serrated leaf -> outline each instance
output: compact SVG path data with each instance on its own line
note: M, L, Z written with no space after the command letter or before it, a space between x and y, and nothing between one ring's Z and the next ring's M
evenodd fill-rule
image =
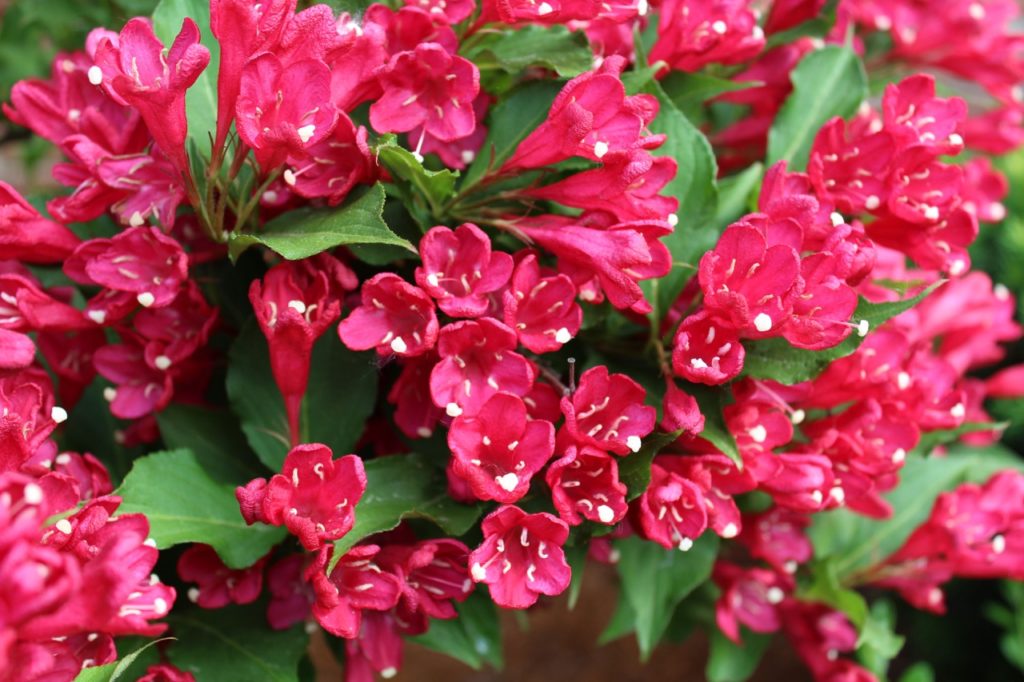
M178 640L167 652L172 663L183 670L194 674L197 680L215 680L219 682L298 682L298 664L305 652L309 639L301 625L281 631L270 630L266 620L265 605L260 603L242 607L236 606L213 610L193 609L180 614L171 615L168 619Z
M515 31L502 31L484 39L469 54L469 58L482 69L497 67L515 75L532 66L539 66L554 70L560 77L571 78L589 70L593 65L593 55L588 45L586 37L582 32L571 32L562 25L548 26L531 25Z
M409 638L409 641L460 660L477 671L486 663L499 670L503 667L501 624L495 605L479 588L464 603L455 605L459 617L451 620L433 620L428 631L424 634Z
M208 0L161 0L153 13L153 30L168 49L180 30L184 18L189 17L195 21L199 29L202 43L210 52L210 63L186 93L186 108L188 128L188 137L208 159L211 154L210 136L216 133L217 103L217 89L216 85L220 54L219 44L210 30L210 8Z
M453 193L459 173L448 170L432 171L425 168L421 161L417 160L413 153L398 144L396 136L388 134L374 147L379 159L393 175L411 184L424 198L437 218L441 206Z
M355 353L342 345L332 327L314 345L308 386L301 412L302 443L322 443L332 448L336 457L351 452L362 433L367 419L374 409L378 379L375 353ZM288 423L283 400L272 375L267 344L258 326L251 321L237 337L229 354L227 390L232 409L240 417L242 430L259 459L274 472L279 471L290 446Z
M833 361L851 354L858 349L865 339L854 330L842 343L828 349L813 351L793 347L784 338L776 338L745 342L746 357L744 362L743 375L763 379L769 379L791 385L815 378ZM853 325L865 320L872 330L894 317L911 308L933 292L942 282L937 282L912 298L894 302L872 303L862 297L851 319Z
M678 604L710 576L718 548L718 537L711 533L704 533L693 545L689 551L668 550L655 543L633 537L620 540L615 544L621 555L617 566L625 596L633 613L637 639L642 659L646 660L663 635Z
M511 157L519 143L546 119L551 105L562 85L551 81L543 80L528 83L514 90L492 109L487 122L488 135L475 159L468 169L460 188L464 192L475 184L490 170L497 170Z
M707 682L744 682L753 674L772 640L772 635L753 632L744 628L742 632L742 644L737 644L729 639L715 627L710 634L710 651L706 671Z
M394 234L382 219L385 196L383 185L377 183L338 208L322 208L304 207L283 214L268 222L260 233L252 234L232 234L228 243L229 256L234 260L249 247L259 243L289 260L300 260L342 245L378 244L402 247L415 255L416 249L408 241Z
M680 436L681 431L667 433L655 433L645 438L640 450L623 458L618 461L620 481L627 486L627 500L631 501L641 495L647 488L650 483L652 462L656 455Z
M201 459L187 449L153 453L137 460L117 492L123 500L119 513L143 513L149 519L150 535L160 549L184 543L198 542L211 545L226 564L234 569L248 567L264 555L287 534L286 529L258 524L249 527L242 518L234 492L236 487L249 481L239 477L235 465L216 457Z
M424 455L412 454L377 458L366 462L367 490L355 510L355 523L351 531L336 542L332 566L352 547L367 536L395 528L404 518L425 518L435 523L450 536L459 536L468 531L483 511L480 505L464 505L454 501L448 494L445 474L432 465Z
M127 682L126 675L133 664L151 647L161 642L173 640L175 638L164 638L151 641L119 660L101 666L85 668L74 678L74 682L116 682L120 680Z
M250 460L252 451L232 414L222 410L194 405L172 404L157 415L161 436L168 449L188 449L201 460L222 459L234 465L240 476L256 477L263 474Z
M688 281L696 272L695 266L701 255L715 245L719 232L714 220L717 202L717 166L713 152L707 139L675 106L656 82L651 82L645 90L657 98L660 106L658 115L649 126L652 133L662 133L667 135L666 143L651 153L656 156L669 156L678 162L678 171L674 179L662 189L662 194L679 199L678 222L673 232L660 240L671 252L673 267L665 277L640 282L646 297L653 307L651 314L652 325L660 322Z
M789 171L801 171L805 169L813 140L818 131L827 121L836 116L847 117L854 113L867 96L867 77L859 58L850 48L831 45L807 54L792 72L793 91L780 110L769 132L767 160L769 166L779 161L787 161Z

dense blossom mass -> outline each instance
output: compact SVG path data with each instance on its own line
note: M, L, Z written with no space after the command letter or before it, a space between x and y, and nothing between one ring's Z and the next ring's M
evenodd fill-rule
M679 570L711 607L684 614L723 646L780 631L819 681L871 682L886 672L858 653L872 627L859 587L890 591L918 609L941 613L953 578L1024 578L1024 467L997 445L1002 429L986 412L994 402L1024 395L1024 369L1006 365L1006 344L1022 339L1011 291L972 267L971 244L1007 216L1008 182L991 158L1024 146L1024 41L1014 0L951 0L940 9L922 0L660 0L406 0L350 14L294 0L210 0L208 15L168 18L180 4L163 2L154 16L91 31L81 50L56 55L50 77L17 82L2 109L9 119L59 148L52 178L66 190L39 201L0 181L0 681L64 681L133 653L121 636L176 636L139 652L139 680L194 681L206 664L190 652L198 608L241 613L239 628L327 633L352 682L396 674L405 636L427 634L435 620L453 620L432 647L480 646L461 621L489 605L524 610L578 581L583 561L659 561L653 581ZM911 489L921 517L868 552L845 547L837 523L888 524ZM621 574L631 601L658 589ZM673 610L686 593L651 597Z

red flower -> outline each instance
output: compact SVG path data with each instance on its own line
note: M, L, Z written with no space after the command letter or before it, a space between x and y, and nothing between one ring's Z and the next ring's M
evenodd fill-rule
M689 72L696 71L710 63L733 64L745 61L757 55L765 45L764 31L758 26L755 14L749 7L749 0L667 0L660 9L657 39L649 55L650 62L665 61L672 69Z
M493 601L502 608L523 609L533 605L541 594L554 596L562 593L570 583L571 571L566 561L562 547L568 536L568 525L548 513L527 514L515 506L503 506L486 517L482 523L484 543L469 555L470 573L474 582L487 584Z
M645 537L669 549L677 548L681 551L688 551L693 545L693 541L702 534L707 527L706 505L702 491L695 483L654 463L652 467L650 485L638 501L638 513L641 529Z
M263 569L268 557L262 558L250 567L243 569L232 569L226 566L212 547L201 544L195 544L188 548L180 557L177 564L178 575L183 581L198 583L198 587L188 589L188 599L202 608L213 609L221 608L231 603L244 604L252 602L259 596L263 581Z
M935 78L926 74L917 74L887 85L882 103L885 130L891 134L901 146L921 145L934 155L955 154L963 149L964 139L958 132L967 115L967 104L963 99L956 97L945 99L935 97Z
M741 645L740 624L757 633L769 633L777 631L781 626L781 614L777 606L787 597L778 575L772 571L759 568L746 569L730 563L720 561L715 564L713 580L722 591L715 607L716 622L720 630L734 642Z
M377 76L384 94L370 106L370 122L377 132L407 132L422 125L425 132L440 140L448 141L464 137L473 132L476 122L473 103L479 93L479 72L475 64L466 59L453 55L438 43L421 43L413 49L395 54Z
M488 399L474 416L461 415L453 421L448 434L448 443L453 455L450 464L453 474L464 480L479 500L494 500L507 504L522 498L528 490L532 476L539 472L550 458L554 450L554 426L548 421L528 420L525 403L518 397L508 393L498 392Z
M718 385L738 376L743 367L745 351L735 330L728 326L723 325L704 310L686 318L679 327L675 338L672 358L673 369L677 376L691 382L712 385Z
M569 444L565 449L565 455L551 464L546 474L545 479L551 491L553 503L560 517L567 523L574 526L582 523L584 518L597 523L612 525L622 520L628 510L626 499L627 488L619 479L616 459L596 448L585 445Z
M557 351L579 331L583 315L582 310L575 300L577 290L571 279L563 274L542 277L536 254L529 253L516 266L509 288L503 295L505 324L515 330L522 345L536 354Z
M316 598L313 608L313 613L320 625L331 634L348 639L354 638L359 634L362 618L362 611L385 611L395 606L401 595L401 584L398 577L381 569L374 560L380 549L377 545L364 545L353 548L341 558L329 575L325 571L334 549L332 545L320 549L316 559L306 571L306 580L314 586Z
M345 113L340 113L331 135L318 142L307 147L299 154L293 154L288 157L288 167L283 174L284 181L295 193L307 198L326 198L329 205L338 205L356 184L370 184L379 178L380 170L367 144L367 129L362 126L356 127Z
M257 521L277 526L283 525L296 536L307 550L313 551L342 537L351 530L355 520L355 508L366 488L366 477L361 459L355 455L347 455L334 462L330 448L319 444L304 444L293 448L286 457L280 474L276 474L267 482L263 479L255 479L245 486L236 489L243 516L249 525Z
M491 304L486 295L499 289L506 284L513 269L513 258L505 252L492 251L490 238L474 224L466 223L453 230L440 226L432 228L420 241L419 248L423 266L416 269L416 281L425 291L438 300L439 307L447 314L454 317L478 317L486 313Z
M98 349L93 356L94 364L99 374L115 384L114 388L108 387L104 392L104 396L110 403L110 410L114 416L124 419L136 419L159 411L168 405L173 395L173 378L170 372L150 366L146 361L142 339L132 336L124 336L125 343L108 345Z
M599 365L586 371L580 378L577 390L570 396L564 397L561 402L562 411L566 418L565 429L577 442L620 455L625 455L640 450L642 439L653 430L656 419L656 409L642 404L647 393L642 386L625 374L609 374L607 366Z
M409 438L428 438L433 432L434 427L444 412L432 402L430 383L431 371L439 360L435 352L404 361L401 373L392 386L387 397L388 402L396 406L394 420L399 429Z
M0 246L3 250L5 258L30 263L56 263L70 255L80 242L79 238L64 226L46 219L34 208L9 184L0 181Z
M361 291L362 304L338 325L338 334L344 344L354 350L368 350L374 347L380 355L418 356L432 350L438 335L438 325L433 303L429 296L416 286L407 283L393 273L381 273L363 283Z

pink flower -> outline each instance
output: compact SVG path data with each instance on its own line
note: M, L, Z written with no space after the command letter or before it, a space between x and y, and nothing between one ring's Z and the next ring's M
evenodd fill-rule
M452 602L464 602L472 592L474 583L469 579L467 565L469 550L463 543L453 539L444 538L435 540L424 540L412 545L389 545L384 548L379 556L380 564L404 577L403 594L397 610L404 631L410 634L426 631L429 626L427 618L452 619L458 615Z
M77 309L55 298L43 290L31 279L26 270L25 275L14 272L0 272L0 328L16 332L43 331L70 331L88 329L93 326Z
M571 279L563 274L542 277L536 254L529 253L516 266L509 288L503 295L505 323L515 330L522 345L535 353L555 352L577 334L582 323L582 310L575 300L577 290Z
M313 608L313 613L320 625L331 634L348 639L354 638L359 634L363 611L385 611L395 606L401 595L401 584L399 578L392 574L381 570L374 560L380 549L377 545L363 545L355 547L341 558L329 575L325 571L334 549L332 545L320 549L314 562L306 571L306 580L314 586L316 598Z
M452 453L450 464L453 474L464 480L479 500L494 500L506 504L517 501L527 493L532 477L542 469L554 451L554 426L548 421L528 420L525 405L519 397L508 393L498 392L488 399L474 416L461 415L453 421L448 434L448 443Z
M550 465L545 480L551 490L553 503L563 521L574 526L581 524L585 518L593 522L611 525L621 521L628 510L626 499L627 488L619 479L617 461L607 453L591 446L570 443L564 448L565 454Z
M267 608L267 617L270 627L277 630L287 629L309 617L315 598L312 586L303 579L307 565L314 555L304 554L293 554L284 557L268 567L266 578L267 586L270 596Z
M124 419L135 419L160 411L169 404L173 395L173 376L165 369L152 368L146 361L145 352L141 339L131 336L124 336L123 343L103 346L94 352L93 361L99 374L116 385L105 389L104 396L110 403L111 412L114 416Z
M825 0L773 0L765 25L765 31L769 34L776 33L791 28L817 16L825 4Z
M892 174L889 181L890 185L888 208L896 217L911 223L932 224L948 217L950 212L960 203L960 195L963 185L963 170L958 166L945 164L937 161L934 153L922 146L914 146L894 158Z
M67 418L67 412L54 405L53 390L48 376L39 366L25 368L0 373L0 473L17 470L41 449L49 450L48 454L56 452L56 446L47 440L58 424Z
M165 370L186 360L205 345L218 319L218 311L208 304L195 280L188 280L175 299L167 306L160 308L145 308L137 312L132 321L133 326L145 341L145 358L148 365L156 370Z
M804 531L811 523L810 517L781 507L774 507L769 510L753 516L745 518L739 540L745 544L752 557L766 561L780 574L793 574L799 565L810 560L813 555L813 548Z
M666 392L663 398L663 415L660 425L666 431L681 431L685 434L698 434L704 429L705 419L695 398L676 386L675 382L669 376L666 380Z
M792 314L783 329L783 336L794 346L811 350L819 350L836 346L846 338L857 326L849 321L857 306L859 299L856 293L838 274L841 264L838 258L827 252L809 255L801 261L801 278L804 283L803 292L793 299ZM858 335L866 335L867 327L858 328Z
M889 189L887 183L895 145L893 137L886 131L871 132L867 129L856 130L852 125L848 131L845 120L837 117L824 124L815 137L808 163L808 173L816 191L836 204L839 209L854 214L866 211L876 211L887 202Z
M523 609L533 605L541 594L552 596L560 594L568 587L571 575L562 547L568 536L568 526L562 521L547 513L528 514L514 506L503 506L483 519L482 528L484 539L483 544L471 553L469 559L471 576L474 582L487 584L493 601L502 608Z
M95 50L95 61L102 74L103 85L115 100L133 107L139 111L156 143L181 173L188 173L188 163L184 145L187 133L185 93L206 67L210 58L209 50L201 45L198 27L192 19L186 18L173 44L165 55L163 45L153 32L148 19L137 18L129 21L122 30L116 41L110 38L101 38Z
M130 312L137 303L145 307L162 307L171 304L188 275L188 257L177 242L155 227L131 227L110 239L93 239L81 244L64 264L64 272L77 283L103 286L112 298L105 300L102 293L90 301L86 309L87 315L98 324L110 323Z
M991 161L986 157L975 157L963 164L964 184L962 191L964 209L976 215L979 221L992 223L1001 222L1006 216L1006 207L1000 202L1010 193L1007 179L1002 173L992 167Z
M34 208L9 184L0 181L0 246L3 250L5 258L31 263L56 263L70 255L80 242L79 238L64 226L46 219Z
M432 402L430 383L431 371L439 360L435 352L404 361L401 373L392 386L387 397L388 402L396 406L394 417L395 424L409 438L429 438L437 422L444 412Z
M469 17L475 9L476 3L472 0L405 0L406 6L420 7L428 12L433 20L454 25Z
M30 337L22 333L0 328L0 370L19 369L27 367L33 362L35 354L35 345Z
M282 467L282 473L274 475L265 485L263 479L255 479L245 486L235 490L246 521L249 525L257 521L277 526L283 525L298 538L308 551L313 551L342 537L351 530L355 520L355 508L366 488L366 480L362 460L355 455L347 455L336 461L332 460L332 451L326 446L319 444L304 444L293 448L286 457Z
M506 284L513 269L513 258L505 252L492 251L490 238L475 225L467 222L454 230L441 226L433 227L421 240L418 248L424 265L416 269L415 278L420 287L436 299L441 310L452 317L478 317L488 311L490 301L486 295L499 289Z
M472 104L477 123L471 134L449 141L442 140L426 133L422 128L416 128L408 133L407 139L420 148L420 153L424 155L431 153L437 154L443 164L450 168L459 169L464 169L473 162L488 136L488 128L483 124L489 107L494 99L482 90Z
M734 564L720 561L715 564L713 580L722 591L715 607L716 622L720 630L735 643L741 644L740 623L758 634L776 632L781 626L781 615L777 606L787 597L778 575L772 571L759 568L746 569Z
M253 149L261 169L266 172L283 165L289 155L303 156L309 148L330 136L338 115L337 109L330 103L330 71L322 61L308 60L285 64L272 53L264 53L248 62L242 72L239 94L236 105L236 124L240 138Z
M964 144L964 138L957 132L967 116L967 104L963 99L956 97L945 99L935 97L935 81L933 75L917 74L886 86L882 104L885 130L893 135L901 146L921 145L934 155L959 153Z
M610 152L619 152L639 148L648 149L656 147L663 142L664 136L644 134L646 127L657 115L659 105L654 97L646 94L626 96L620 76L626 64L625 58L613 56L604 60L596 70L585 73L569 81L555 99L545 121L520 143L511 159L503 167L503 171L542 167L577 155L597 162Z
M285 261L271 268L261 280L254 280L250 286L249 297L261 328L267 339L274 378L285 400L293 446L299 443L299 410L307 385L313 344L339 316L343 292L357 287L355 275L331 255L324 253L303 261Z
M699 280L705 296L704 303L706 310L723 324L748 337L761 338L778 334L778 329L788 320L799 283L799 257L793 247L781 244L770 246L762 233L750 225L739 223L726 229L715 248L702 257L699 268Z
M834 475L831 461L822 455L761 452L748 457L744 452L744 463L758 483L758 488L771 495L777 504L795 511L816 512L830 506L836 506L844 500L845 494L840 487L833 495Z
M138 678L137 682L196 682L195 676L192 673L183 671L169 664L163 663L162 664L152 665L147 668L145 674Z
M675 198L658 194L676 176L677 162L669 157L653 157L643 149L632 149L627 151L608 152L602 159L601 167L574 174L561 181L528 191L529 196L553 201L585 210L606 211L621 221L650 219L667 220L677 212L679 201Z
M697 484L701 488L707 513L708 525L714 532L724 538L732 538L738 535L742 528L740 512L734 500L734 496L754 490L757 484L749 472L739 469L726 455L714 454L681 457L659 456L656 460L659 466Z
M342 342L352 350L368 350L374 347L381 356L393 354L404 356L422 355L432 349L438 336L438 325L433 302L427 294L417 287L409 284L393 273L381 273L363 283L361 290L362 305L357 308L339 324L338 332Z
M421 43L413 49L395 54L377 76L384 94L370 106L370 122L377 132L407 132L422 125L425 132L440 140L452 140L467 136L473 132L476 122L473 103L479 93L479 71L473 63L461 57L453 55L437 43Z
M261 591L263 580L263 569L268 557L262 558L250 567L243 569L232 569L226 566L212 547L201 544L196 544L189 547L179 558L177 565L178 576L184 581L198 583L198 587L189 588L188 598L202 608L211 609L221 608L230 604L247 604L257 599Z
M654 463L652 467L650 484L638 501L639 526L646 538L659 544L666 548L687 551L693 546L693 541L702 534L707 527L707 514L704 496L699 486L693 482Z
M516 346L516 336L512 330L492 318L485 317L480 319L453 323L441 329L437 348L441 358L432 371L430 377L430 393L435 406L442 407L450 417L476 415L491 396L500 391L525 396L532 387L535 373L529 362L513 350Z
M157 152L153 154L125 155L105 158L98 164L97 171L100 178L109 187L127 192L126 196L113 205L111 209L125 225L140 226L152 217L160 227L169 230L174 226L176 209L185 198L185 190L180 173L166 157Z
M677 376L691 382L717 386L738 376L743 367L745 352L738 335L731 327L720 323L704 310L684 319L677 332L674 342L672 358L673 369Z
M653 430L656 419L656 409L643 404L646 392L642 386L625 374L609 374L607 366L599 365L584 372L579 381L577 389L573 394L562 399L561 408L566 418L565 429L577 442L621 455L639 451L643 438Z
M749 7L749 0L667 0L661 7L658 28L658 37L649 55L650 62L663 61L676 70L695 72L709 63L736 64L756 56L765 46L765 32L758 26L755 14Z
M217 86L218 92L217 129L214 150L222 147L235 115L243 68L253 55L273 46L279 39L286 22L294 13L297 0L271 0L256 4L243 0L212 0L210 4L210 27L220 46L220 57Z
M347 115L340 113L331 135L305 149L301 154L288 156L289 167L283 173L285 183L299 195L308 198L326 198L330 206L338 205L356 184L370 184L378 179L380 170L367 144L367 129L360 125L357 129Z

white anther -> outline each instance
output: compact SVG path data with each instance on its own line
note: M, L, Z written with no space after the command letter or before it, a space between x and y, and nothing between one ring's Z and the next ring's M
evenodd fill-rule
M553 12L554 10L550 4L546 2L542 2L538 7L538 16L544 16Z
M103 78L103 73L99 66L94 65L89 68L87 72L87 76L89 81L92 85L101 85Z
M168 356L164 355L159 355L154 360L154 364L158 370L167 370L172 365L172 361Z
M676 214L671 214L666 218L669 225L674 227L678 225L679 219Z
M689 538L684 537L680 539L677 547L680 551L685 552L689 550L693 547L693 541Z
M445 408L446 414L450 417L457 417L461 415L463 411L459 405L454 402L449 402Z
M471 567L471 575L472 579L476 582L483 582L486 578L486 569L479 563L474 563Z
M429 273L426 278L428 282L431 286L435 287L439 286L439 273Z
M612 523L615 515L613 510L608 505L599 505L597 508L598 519L603 523L608 524Z
M384 679L390 679L394 677L397 673L397 669L394 667L388 667L383 669L379 672L380 676Z
M139 304L147 308L153 305L155 301L155 296L150 292L142 292L136 297Z
M874 210L880 207L880 198L874 195L871 195L866 198L865 203L865 207L869 210Z
M70 535L72 532L72 526L70 522L66 519L61 519L56 522L55 527L57 531L65 535Z
M104 399L108 402L112 402L116 399L117 395L117 390L112 387L106 387L103 391L103 395Z
M475 159L475 153L471 150L463 150L460 155L463 162L468 165L472 163Z
M144 545L152 548L156 548L158 546L157 545L156 541L152 538L148 538L144 541Z
M910 386L911 382L911 378L909 374L904 371L900 371L897 376L897 384L900 390L905 390Z
M304 144L308 142L312 137L315 133L317 127L313 124L308 124L297 129L297 133Z
M722 35L727 32L727 24L721 20L717 20L711 24L711 28L716 34Z
M830 219L833 225L833 226L837 226L842 225L845 221L842 215L837 212L831 212Z
M57 406L51 407L51 419L58 424L62 423L67 420L68 416L67 412L64 408Z
M784 594L783 590L776 586L773 586L767 590L766 596L769 603L773 604L777 604L784 600Z
M754 325L757 331L763 333L770 331L773 323L771 317L765 313L759 313L754 319Z
M609 149L609 145L605 142L601 141L597 141L594 146L594 155L599 159L608 153Z
M798 567L797 561L792 560L784 562L783 567L786 573L792 574L795 573Z
M572 338L572 336L568 329L563 327L558 330L555 335L555 339L557 343L563 344L568 343Z
M286 169L283 173L283 178L286 184L290 186L295 186L297 177L294 172L290 169Z
M137 227L142 226L145 222L145 220L141 213L136 211L131 214L129 221L129 225L132 227Z
M405 353L408 349L408 347L404 340L400 337L396 337L391 341L390 346L393 352L400 354Z
M294 310L300 314L305 314L307 307L305 303L301 300L288 300L287 307Z
M641 447L642 443L640 437L634 435L630 435L626 440L627 447L633 452L638 452Z
M86 313L88 318L97 324L102 325L105 321L106 316L106 312L102 310L91 310Z
M510 472L500 476L495 477L496 483L503 489L508 492L512 492L519 484L519 477L514 473Z
M187 590L187 594L188 600L195 604L198 600L200 595L200 591L197 587L193 587Z
M857 327L857 332L858 336L863 338L869 333L870 329L870 325L869 320L863 319L858 322Z
M995 554L1001 554L1005 551L1006 547L1006 541L1005 537L1001 534L996 534L992 539L992 549Z
M725 538L733 538L738 534L739 530L735 523L729 523L722 529L721 536Z
M891 459L894 464L900 464L905 460L907 452L902 448L897 448L892 455Z
M963 146L964 142L962 136L956 133L952 133L948 138L949 143L955 146Z
M845 494L844 490L840 487L836 486L830 490L830 497L835 500L837 504L842 505L845 500Z
M820 505L824 499L823 494L821 490L815 490L811 493L811 497L815 504Z
M950 415L956 419L961 419L965 416L966 412L965 407L962 403L956 403L950 410Z
M796 409L791 413L790 418L792 423L797 425L801 423L805 420L806 416L806 412L801 409Z
M759 424L748 430L748 435L757 443L764 443L767 438L767 428L763 425Z

